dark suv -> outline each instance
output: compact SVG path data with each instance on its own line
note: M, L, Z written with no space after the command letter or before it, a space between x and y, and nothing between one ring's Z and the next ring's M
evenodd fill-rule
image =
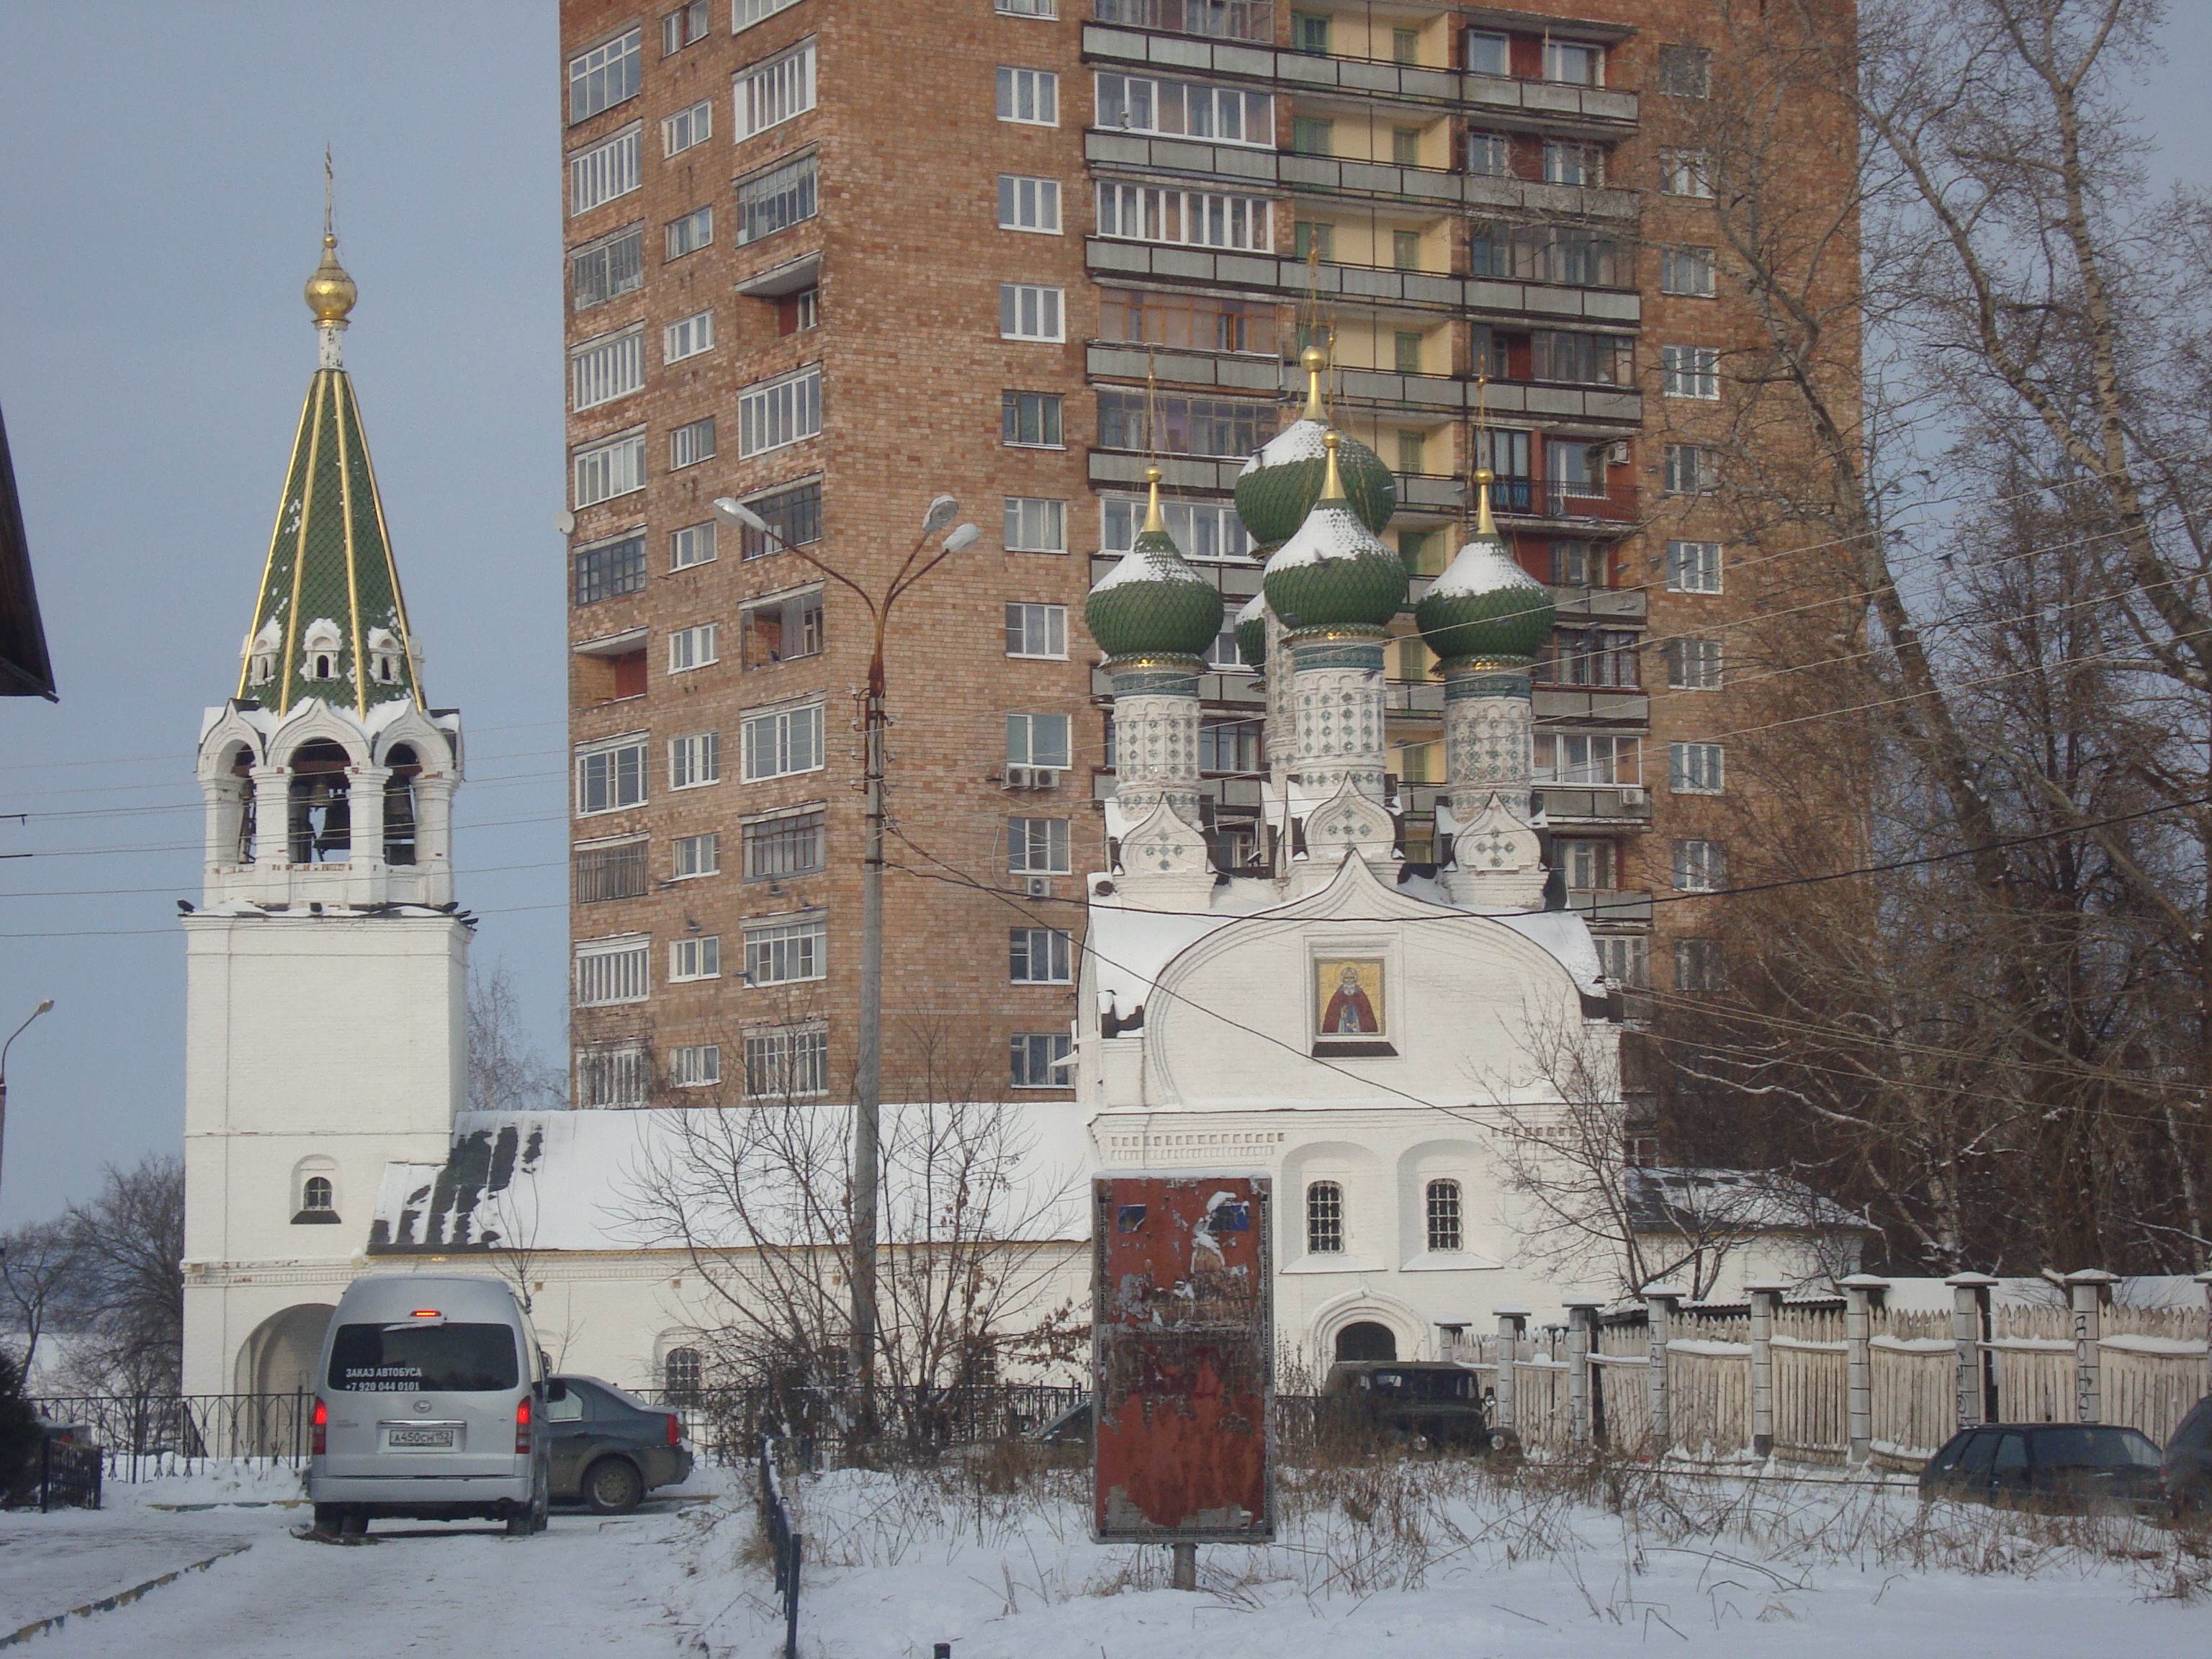
M1921 1496L2076 1512L2120 1510L2154 1515L2163 1509L2159 1449L2148 1437L2133 1428L2106 1425L1993 1424L1961 1431L1929 1461L1919 1477Z
M1425 1450L1484 1451L1510 1449L1518 1443L1511 1434L1492 1428L1491 1405L1476 1372L1449 1362L1342 1362L1332 1366L1324 1383L1322 1421L1324 1430L1360 1441L1378 1442Z
M2212 1511L2212 1395L2206 1396L2185 1416L2168 1443L2162 1462L2161 1474L2166 1492L2177 1514L2200 1517Z
M678 1418L598 1378L560 1375L548 1379L543 1415L550 1449L551 1501L586 1504L597 1514L620 1514L634 1510L650 1490L684 1481L692 1469L693 1454Z

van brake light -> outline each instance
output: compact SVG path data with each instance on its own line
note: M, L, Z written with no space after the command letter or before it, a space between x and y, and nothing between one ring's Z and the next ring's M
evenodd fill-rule
M516 1428L514 1450L518 1455L529 1453L532 1449L532 1405L531 1398L526 1395L518 1403L515 1421Z
M326 1455L328 1408L325 1401L319 1396L313 1403L311 1419L311 1453L315 1455Z
M441 1310L416 1310L411 1311L410 1316L413 1318L438 1318L442 1317Z

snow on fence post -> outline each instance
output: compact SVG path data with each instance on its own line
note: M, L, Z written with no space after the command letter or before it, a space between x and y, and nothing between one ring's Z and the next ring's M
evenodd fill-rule
M1595 1316L1603 1300L1596 1297L1570 1297L1563 1299L1569 1318L1567 1341L1569 1371L1569 1439L1571 1445L1588 1446L1595 1438L1592 1405L1592 1368L1590 1358L1594 1340ZM2208 1294L2212 1294L2212 1284L2208 1284Z
M1991 1325L1991 1289L1998 1282L1993 1276L1977 1273L1961 1273L1944 1280L1954 1291L1953 1330L1955 1346L1955 1426L1963 1429L1996 1419L1994 1355L1989 1346L1993 1332Z
M2112 1286L2118 1283L2119 1276L2104 1269L2083 1269L2064 1275L2071 1302L2075 1363L2075 1421L2087 1425L2101 1421L2100 1354L2099 1346L2102 1337L2102 1308L2112 1294Z
M1888 1281L1874 1275L1856 1273L1839 1281L1845 1294L1845 1342L1846 1346L1848 1466L1860 1467L1870 1462L1872 1444L1872 1379L1870 1347L1872 1313L1888 1288Z
M1518 1431L1516 1369L1519 1346L1530 1310L1524 1307L1508 1305L1492 1309L1498 1321L1498 1360L1495 1387L1496 1419L1492 1429Z
M1640 1294L1646 1309L1650 1358L1647 1383L1652 1455L1662 1456L1671 1444L1670 1405L1668 1346L1673 1319L1686 1293L1681 1286L1672 1284L1655 1284L1645 1286Z
M1774 1320L1781 1298L1790 1285L1784 1281L1762 1281L1747 1284L1752 1397L1752 1443L1753 1455L1763 1459L1772 1456L1775 1443L1773 1372L1771 1343Z

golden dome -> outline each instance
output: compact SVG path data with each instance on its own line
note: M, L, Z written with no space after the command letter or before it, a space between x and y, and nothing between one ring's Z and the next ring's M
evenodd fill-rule
M319 325L345 322L357 299L357 287L340 264L335 252L337 240L335 234L325 233L322 261L304 286L304 297Z

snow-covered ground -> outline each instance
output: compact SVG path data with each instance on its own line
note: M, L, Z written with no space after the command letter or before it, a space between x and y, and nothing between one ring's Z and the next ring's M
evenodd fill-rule
M847 1472L792 1482L808 1546L800 1650L811 1659L927 1659L938 1641L963 1659L1291 1659L1308 1655L1592 1656L1670 1649L1697 1655L2057 1659L2113 1653L2136 1659L2198 1659L2212 1649L2212 1599L2176 1599L2176 1585L2212 1578L2212 1565L2175 1535L2125 1522L2062 1522L1917 1504L1909 1490L1831 1481L1529 1474L1507 1482L1464 1463L1284 1474L1281 1540L1270 1549L1203 1548L1199 1595L1165 1589L1166 1552L1089 1543L1082 1471L1021 1474L978 1463L922 1474ZM334 1650L521 1659L692 1655L770 1659L781 1633L742 1471L720 1498L710 1470L684 1496L618 1520L559 1513L544 1537L513 1540L484 1526L380 1523L367 1547L304 1541L293 1476L238 1474L111 1486L105 1512L0 1516L0 1634L241 1545L248 1547L127 1605L34 1638L24 1651L58 1659L108 1655L270 1659Z

